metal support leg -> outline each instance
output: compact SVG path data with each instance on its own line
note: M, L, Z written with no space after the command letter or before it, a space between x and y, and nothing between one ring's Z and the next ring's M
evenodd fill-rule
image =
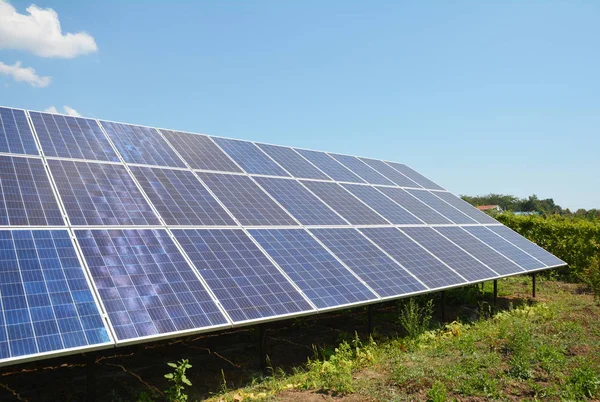
M536 273L533 273L532 276L532 297L535 298L536 298Z
M90 402L94 402L96 399L96 364L94 355L91 353L87 353L86 356L86 401Z
M494 308L497 304L497 297L498 293L497 284L497 280L494 280L493 285L493 302Z
M446 301L446 293L447 292L443 291L441 293L441 318L442 322L446 322L446 313L445 309Z
M368 334L370 337L373 333L373 310L372 305L370 305L367 307L368 325Z
M266 370L266 346L265 325L263 324L259 324L259 352L260 366L260 370L262 371Z

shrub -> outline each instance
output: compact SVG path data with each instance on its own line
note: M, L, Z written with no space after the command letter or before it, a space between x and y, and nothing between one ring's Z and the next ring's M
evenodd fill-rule
M429 329L430 324L433 312L433 300L431 299L424 303L420 303L416 298L410 298L401 304L399 318L401 324L407 333L409 337L414 338Z

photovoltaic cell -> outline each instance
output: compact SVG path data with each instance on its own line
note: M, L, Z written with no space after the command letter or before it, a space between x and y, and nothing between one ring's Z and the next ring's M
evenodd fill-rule
M8 156L0 156L0 225L6 225L17 226L21 225L38 226L61 226L65 223L42 160L35 158L14 157Z
M433 194L442 199L476 221L480 223L488 224L497 224L498 222L487 214L480 211L476 208L471 205L458 197L450 193L446 192L435 192Z
M349 224L339 216L298 182L295 180L259 177L255 177L256 181L274 198L293 216L301 223L305 225L346 225Z
M330 178L305 159L292 148L265 144L255 144L259 147L278 163L292 175L297 178L303 178L327 180L331 180Z
M389 165L426 189L443 190L443 188L412 169L405 165L400 163L390 162L385 162Z
M376 295L363 284L324 248L307 232L301 229L258 229L248 231L260 244L265 251L269 254L311 301L319 308L335 307L358 302L377 299Z
M243 168L247 173L289 177L289 175L255 145L251 142L245 141L228 139L215 137L214 140L235 162Z
M62 351L75 348L82 349L111 343L108 333L67 230L0 230L0 326L0 361L7 359Z
M230 172L243 172L208 136L161 129L161 131L170 143L192 168L206 170Z
M176 229L173 233L195 266L225 310L234 322L241 322L313 311L315 310L302 296L268 258L241 229Z
M539 260L548 266L554 266L567 265L565 262L559 259L534 243L505 226L490 226L487 228L494 232L515 245Z
M31 129L29 125L24 110L19 110L0 107L0 152L19 154L39 155Z
M389 224L389 223L339 185L335 183L322 182L302 181L302 183L320 198L334 210L352 224L360 225L363 224Z
M227 324L228 322L208 293L167 232L161 229L128 229L124 230L76 230L76 236L86 260L94 282L119 342L143 337L149 337L184 331L200 330Z
M104 121L100 121L102 126L117 148L119 152L127 163L133 163L162 166L179 167L186 167L183 162L169 146L156 129L147 127Z
M426 287L412 276L398 264L391 259L354 228L341 228L339 229L311 229L310 232L317 237L320 241L382 297L390 297L403 295L426 290Z
M417 198L424 203L446 218L457 224L475 224L477 222L437 197L431 192L424 190L417 190L407 189L406 191Z
M503 238L499 236L487 228L482 226L470 226L462 228L467 231L494 249L526 270L534 270L544 268L546 264L544 264L518 248Z
M328 153L332 157L352 171L368 183L372 184L387 185L394 185L394 183L364 163L359 159L353 156Z
M428 227L409 227L400 229L405 233L469 281L479 281L492 278L499 276L480 262L445 238L433 229Z
M242 225L256 226L287 225L297 225L293 218L279 206L255 183L247 176L239 175L204 173L198 173L202 180Z
M468 252L484 263L500 275L509 275L519 273L523 273L523 269L502 255L483 243L472 235L459 227L437 227L434 229Z
M45 113L31 112L30 115L45 156L119 162L118 157L96 121L89 119Z
M318 168L334 180L345 182L360 183L365 183L362 179L324 152L314 151L299 149L294 149Z
M423 222L410 213L374 188L369 186L350 184L343 184L344 189L345 188L384 217L394 224L423 224Z
M447 287L466 283L466 281L453 271L430 254L399 230L395 228L368 228L359 230L363 233L426 285L432 289Z
M188 171L132 166L130 169L167 225L218 226L236 226L235 222L213 196L207 190L192 172Z
M397 185L403 187L419 188L423 186L421 186L380 160L371 159L367 158L358 158L380 173L392 181Z
M384 187L375 187L381 192L387 196L427 224L451 224L452 222L437 212L402 189L398 188Z
M64 205L71 224L76 225L159 225L160 222L124 167L120 165L99 163L78 162L59 160L49 160L48 163Z

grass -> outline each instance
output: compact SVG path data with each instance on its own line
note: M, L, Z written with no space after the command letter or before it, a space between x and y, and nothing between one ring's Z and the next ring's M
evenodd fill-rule
M465 319L417 333L412 328L410 336L398 336L361 342L358 338L342 342L331 354L316 350L315 357L289 375L274 369L269 376L255 379L249 387L233 390L229 389L213 397L211 401L282 400L289 401L312 400L310 396L320 393L319 397L353 401L379 401L528 400L575 401L600 399L600 308L589 294L581 294L579 286L552 281L539 281L538 300L534 303L528 299L530 281L526 278L512 278L500 282L500 297L506 302L512 300L512 304L502 311L490 313L489 307L478 302L473 289L456 290L446 298L456 304L462 301L461 292L478 305L482 318L470 321Z

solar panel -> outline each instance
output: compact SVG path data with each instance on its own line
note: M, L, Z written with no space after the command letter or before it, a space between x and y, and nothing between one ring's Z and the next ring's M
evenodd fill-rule
M228 322L166 231L162 229L125 229L123 230L76 230L76 236L86 260L95 284L117 338L117 342L131 340L142 337L156 337L168 334L199 331L208 328L228 325Z
M461 275L469 281L480 281L489 279L499 276L493 271L469 254L442 236L432 228L428 227L408 227L400 229L406 234Z
M170 143L193 169L232 172L243 172L208 136L161 129L161 131Z
M297 178L302 178L326 180L331 180L330 178L305 159L292 148L272 145L262 144L255 144L266 153L293 176Z
M255 229L248 232L277 263L312 302L320 309L335 307L371 300L379 298L362 283L324 248L307 232L301 229Z
M389 224L389 223L338 184L325 182L302 181L303 184L320 198L334 210L352 224L361 225Z
M522 268L479 240L475 237L459 227L436 227L435 230L445 236L450 240L468 252L481 261L500 275L510 275L523 272Z
M399 188L383 187L375 187L380 191L427 224L451 224L451 221L434 210L427 205L411 195L404 190Z
M43 163L40 159L35 158L0 156L0 225L24 226L61 226L65 225L59 206Z
M49 160L48 163L67 214L72 225L159 225L160 222L126 170L123 166L112 164L80 162L60 160Z
M400 163L390 162L385 162L390 166L423 187L427 189L444 190L443 188L412 169L405 165Z
M302 224L307 225L346 225L349 224L304 187L300 183L295 180L260 177L256 177L255 180L274 198L293 216Z
M417 190L407 189L406 191L427 205L446 218L457 224L475 224L477 222L437 197L431 192L424 190Z
M534 258L487 228L482 226L470 226L463 228L480 240L500 253L526 270L537 270L545 267L545 264Z
M113 142L124 160L128 163L175 167L186 167L183 162L170 147L155 128L104 121L99 122Z
M289 177L289 175L255 145L251 142L214 137L214 140L231 158L247 172L253 174L259 174L277 176L284 176Z
M44 113L31 112L30 116L45 156L108 161L119 162L118 157L96 121L89 119Z
M142 167L132 166L131 171L158 212L167 225L216 226L236 226L235 222L192 172L188 171L159 168Z
M24 110L12 109L0 107L0 152L19 154L40 155L36 145L33 134L29 125Z
M314 309L293 286L268 258L241 229L176 229L173 233L197 269L232 320L236 323L314 311Z
M343 187L345 188L381 215L394 224L422 224L423 222L374 188L370 186L351 184L344 184Z
M488 228L521 249L548 266L561 266L566 265L566 263L517 233L505 226L489 226Z
M422 282L431 289L449 287L466 283L466 280L460 276L438 260L399 230L395 228L368 228L359 230L363 233Z
M382 297L396 297L426 290L427 288L378 248L359 232L355 229L348 228L331 229L311 229L310 232L314 235L332 252Z
M66 350L83 350L111 344L111 340L67 230L0 230L0 311L0 362L18 358L25 358L62 352Z
M297 225L293 218L278 205L255 183L247 176L239 175L204 173L198 173L202 180L242 225L254 226L271 225Z
M359 159L353 156L329 153L329 155L341 163L368 183L372 184L387 185L394 185L394 183L367 165Z
M495 224L500 223L485 213L482 212L468 203L456 196L448 192L434 192L433 194L438 197L442 199L448 203L473 219L477 222L487 224Z
M334 180L345 182L360 183L365 183L362 179L327 154L323 152L299 149L294 149L300 154L322 171Z

